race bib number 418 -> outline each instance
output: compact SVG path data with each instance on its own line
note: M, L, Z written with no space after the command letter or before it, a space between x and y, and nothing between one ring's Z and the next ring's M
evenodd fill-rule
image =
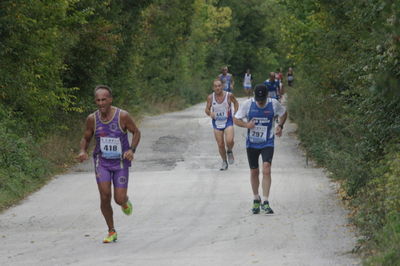
M100 138L100 149L102 153L102 157L108 159L117 159L121 158L122 152L121 143L119 138L101 137Z

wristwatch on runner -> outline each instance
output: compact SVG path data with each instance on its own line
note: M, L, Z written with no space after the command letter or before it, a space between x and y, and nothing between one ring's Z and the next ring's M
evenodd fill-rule
M282 130L283 129L283 125L279 124L278 123L279 128L280 126Z
M130 149L134 154L136 150L136 147L132 146L131 145Z

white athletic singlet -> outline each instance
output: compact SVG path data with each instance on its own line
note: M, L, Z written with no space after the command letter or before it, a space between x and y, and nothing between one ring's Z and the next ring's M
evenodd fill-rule
M228 102L229 92L225 92L225 97L222 103L218 103L215 98L215 93L213 93L212 100L212 109L216 116L215 123L215 127L218 129L223 129L226 127L229 117L231 120L231 108L229 103Z

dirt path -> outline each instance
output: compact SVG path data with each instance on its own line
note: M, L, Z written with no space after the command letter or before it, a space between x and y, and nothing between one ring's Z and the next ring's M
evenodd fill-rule
M298 148L298 142L293 136L294 124L286 124L283 137L277 140L272 170L271 205L276 213L272 216L254 215L250 212L252 198L244 142L245 130L235 127L235 152L236 163L223 173L219 171L220 162L209 119L204 116L204 103L182 111L145 119L141 126L142 138L131 173L129 194L134 204L134 216L125 217L114 203L114 212L119 238L117 243L105 245L100 243L107 230L99 209L99 199L91 164L80 165L69 174L56 177L52 182L17 206L0 215L0 243L0 265L97 265L109 263L116 265L326 265L356 265L360 261L350 253L357 239L347 226L346 214L334 194L335 185L329 181L321 169L306 167L304 158Z

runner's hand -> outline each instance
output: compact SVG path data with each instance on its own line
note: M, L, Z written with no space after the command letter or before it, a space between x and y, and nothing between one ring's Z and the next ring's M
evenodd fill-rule
M132 161L134 159L134 155L133 151L129 149L129 150L126 151L123 156L123 159L128 159L126 160Z
M211 118L215 120L216 118L216 116L214 112L211 112L210 115Z
M281 137L282 135L282 128L279 126L277 126L275 130L275 132L276 136Z
M253 119L246 124L246 128L251 129L255 127L255 122Z
M88 155L87 152L80 152L78 156L75 158L80 162L82 162L88 159Z

